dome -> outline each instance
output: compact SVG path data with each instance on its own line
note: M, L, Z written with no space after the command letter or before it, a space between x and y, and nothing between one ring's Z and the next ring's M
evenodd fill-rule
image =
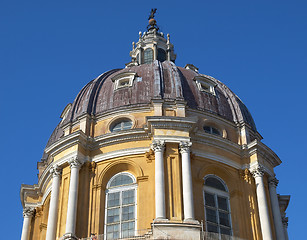
M281 209L284 215L290 196L279 196L275 193L278 181L275 177L274 168L281 163L277 155L261 141L252 117L245 105L225 84L210 76L199 73L198 68L191 64L181 67L175 65L176 55L168 33L166 39L153 18L156 9L152 9L146 33L139 33L139 41L132 44L131 61L122 69L113 69L102 74L84 86L73 101L66 106L61 115L62 119L52 134L45 149L42 161L38 162L38 184L30 185L22 185L20 193L22 203L24 207L24 223L22 239L70 240L83 239L183 239L187 240L208 239L285 239L279 236L272 238L274 231L280 234L282 228ZM283 199L283 203L278 202L280 197Z
M185 101L189 108L211 113L219 116L229 121L236 123L246 123L256 132L256 127L253 118L245 105L225 84L210 76L198 73L196 69L188 65L185 68L176 66L172 61L167 61L161 62L156 60L151 63L127 67L123 69L116 69L105 72L95 79L86 84L78 94L65 118L55 130L48 142L47 147L55 141L64 133L59 127L74 122L81 116L85 114L96 116L117 109L129 106L150 106L153 99L162 99L166 101ZM130 87L116 88L116 81L113 80L118 76L126 76L132 73L133 83ZM214 86L214 92L204 91L199 88L198 79L209 83Z

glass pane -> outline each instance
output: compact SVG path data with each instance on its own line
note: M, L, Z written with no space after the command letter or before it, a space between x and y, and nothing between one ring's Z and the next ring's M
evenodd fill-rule
M126 222L122 224L122 237L126 238L127 237L133 237L135 234L135 229L134 222Z
M218 229L216 225L211 224L207 223L207 230L206 228L207 232L213 232L218 233Z
M208 186L224 191L226 191L225 187L224 186L219 180L213 177L210 177L205 180L205 185Z
M107 239L118 239L119 237L119 224L115 224L113 225L108 225L107 228Z
M220 212L219 213L219 219L220 225L229 226L230 226L229 219L229 215L228 213Z
M123 191L122 194L122 203L123 205L132 204L134 203L134 192L136 191L132 190L128 190L130 191Z
M205 204L206 206L210 206L215 207L215 202L214 195L210 194L205 192Z
M110 207L119 206L119 194L121 193L117 192L115 193L109 193L108 196L108 201L107 206Z
M149 48L145 50L144 53L144 62L145 64L150 63L153 61L153 50Z
M122 210L122 221L133 220L134 218L134 208L136 207L132 206L126 206L128 207L123 207Z
M107 221L108 225L110 223L119 222L119 208L111 208L113 209L108 209L107 212Z
M204 126L203 128L205 132L210 133L211 133L211 127L207 126Z
M114 131L120 131L121 129L121 123L118 123L114 125L112 129L112 133Z
M165 61L166 59L166 53L163 49L159 48L158 49L158 55L157 60L161 62Z
M220 233L226 235L231 235L231 231L230 228L228 228L220 227Z
M212 133L216 135L221 135L219 131L215 128L212 128Z
M206 221L211 221L209 222L217 223L216 215L216 211L209 208L206 208Z
M224 211L228 211L228 206L227 201L228 203L227 198L221 197L218 196L218 205L219 209L226 210Z
M123 121L122 124L122 130L124 130L131 129L132 125L132 122L130 121Z
M110 187L120 186L121 185L125 185L133 183L133 179L131 177L124 174L121 174L117 176L112 180L112 182L110 183Z

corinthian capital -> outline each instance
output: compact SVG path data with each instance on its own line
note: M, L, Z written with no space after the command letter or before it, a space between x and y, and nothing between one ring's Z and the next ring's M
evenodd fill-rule
M32 207L25 207L23 210L23 216L26 217L33 217L35 212L35 209Z
M276 188L279 182L276 177L270 177L268 181L269 182L269 186L271 187L275 187Z
M189 153L190 151L191 145L192 147L192 142L187 141L185 142L180 142L179 147L181 155L183 153Z
M50 169L50 173L52 174L52 177L56 177L60 176L62 172L61 168L57 165L55 165Z
M251 174L252 174L254 178L261 177L263 177L264 173L265 172L263 167L260 165L258 165L258 166L252 169L251 170Z
M83 164L83 162L78 159L79 158L75 156L75 157L70 158L68 161L69 165L70 163L70 168L80 168Z
M159 140L154 140L151 145L151 148L156 152L163 152L165 148L165 141Z

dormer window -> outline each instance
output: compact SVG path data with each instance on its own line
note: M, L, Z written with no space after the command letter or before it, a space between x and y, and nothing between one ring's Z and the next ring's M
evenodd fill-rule
M201 92L206 92L211 94L216 95L215 92L215 88L217 84L212 80L204 76L199 75L199 76L194 77L194 81L195 81L198 88Z
M119 89L133 86L133 82L136 76L136 73L133 73L127 72L125 73L121 73L111 78L111 79L114 83L114 90L115 90Z

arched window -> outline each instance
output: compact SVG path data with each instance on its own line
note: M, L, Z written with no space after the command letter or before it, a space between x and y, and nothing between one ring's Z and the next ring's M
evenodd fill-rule
M121 173L117 174L111 178L107 185L106 194L105 219L105 233L106 239L114 239L125 238L130 237L135 235L136 211L136 191L137 185L134 176L126 172Z
M159 48L158 49L158 53L157 60L161 62L165 61L166 59L166 53L163 49Z
M151 48L147 48L144 52L144 63L147 64L153 62L153 50Z
M221 136L221 134L219 130L211 126L209 126L205 125L203 128L206 133L212 134L216 135Z
M231 218L230 208L229 201L229 193L227 188L223 181L219 178L213 175L208 175L210 176L205 177L204 190L205 217L206 227L206 231L216 233L220 235L232 235Z
M133 124L131 120L127 118L123 118L125 119L120 119L111 124L110 131L113 132L124 130L126 130L131 129Z

